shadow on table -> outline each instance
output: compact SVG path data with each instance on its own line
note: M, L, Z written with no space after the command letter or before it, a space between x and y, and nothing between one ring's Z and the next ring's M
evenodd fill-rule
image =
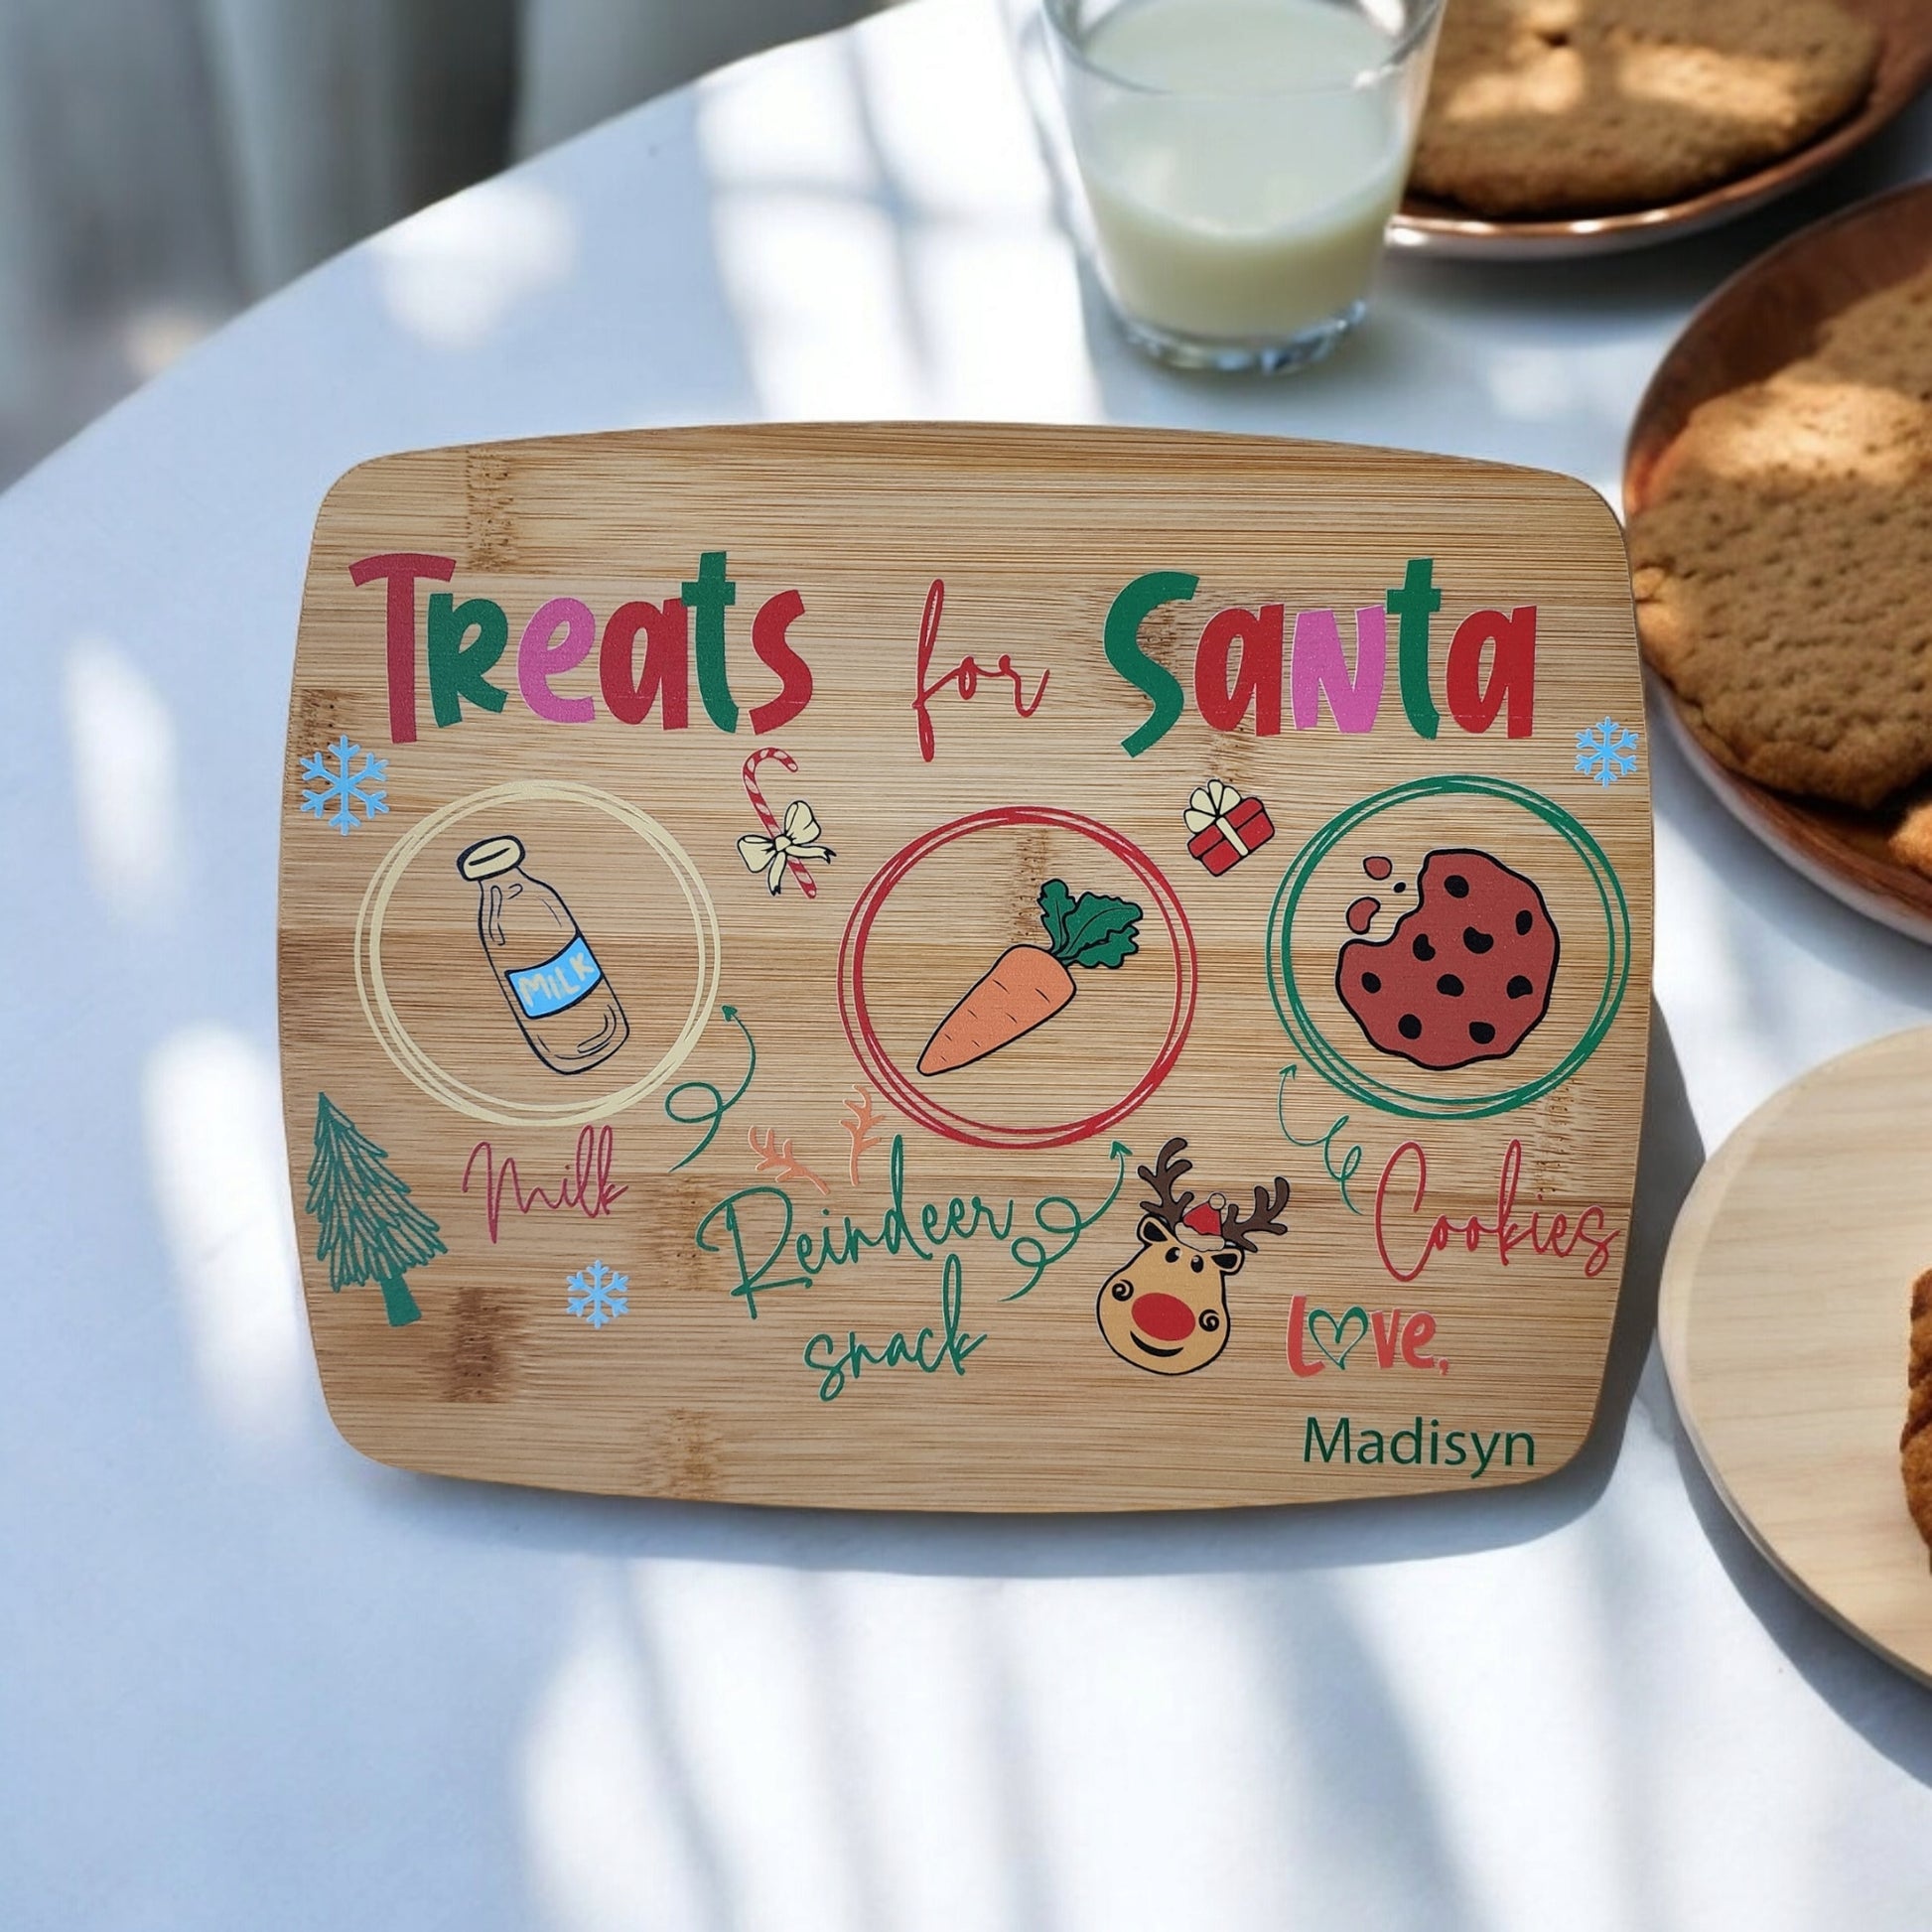
M1932 1784L1932 1727L1926 1722L1932 1699L1924 1688L1870 1650L1798 1593L1757 1551L1714 1487L1686 1434L1679 1433L1676 1457L1694 1510L1732 1586L1796 1674L1873 1748L1923 1783Z
M345 1455L345 1480L406 1545L432 1539L589 1556L560 1618L556 1667L520 1685L523 1727L514 1773L531 1893L604 1885L581 1817L587 1767L612 1767L602 1802L627 1833L641 1816L681 1879L688 1924L721 1929L744 1921L748 1883L733 1814L712 1781L720 1763L759 1763L760 1777L809 1781L858 1924L894 1923L882 1885L895 1810L879 1793L898 1757L882 1742L881 1718L924 1779L941 1751L957 1789L974 1794L973 1864L1002 1924L1027 1932L1062 1925L1093 1874L1063 1842L1069 1830L1106 1837L1087 1792L1066 1790L1066 1766L1098 1754L1130 1787L1195 1747L1204 1718L1176 1716L1165 1665L1180 1643L1207 1677L1180 1701L1207 1710L1268 1800L1251 1800L1206 1757L1177 1803L1205 1830L1249 1802L1264 1803L1296 1894L1262 1897L1256 1922L1290 1923L1299 1897L1347 1897L1351 1921L1403 1932L1473 1932L1491 1922L1432 1739L1461 1696L1480 1695L1485 1717L1456 1743L1455 1782L1507 1787L1579 1659L1586 1678L1650 1692L1621 1586L1644 1554L1626 1509L1606 1515L1601 1549L1565 1539L1548 1562L1395 1575L1401 1567L1552 1539L1598 1503L1631 1432L1655 1467L1656 1386L1637 1394L1651 1351L1661 1258L1703 1154L1668 1032L1656 1011L1632 1240L1597 1418L1581 1453L1551 1478L1507 1490L1288 1508L1097 1518L817 1512L548 1495L401 1474ZM1640 1820L1623 1829L1627 1923L1658 1923L1653 1836ZM1601 1749L1632 1780L1642 1765L1641 1725L1617 1711L1604 1720ZM1128 1593L1025 1586L1120 1580L1166 1586ZM1604 1613L1570 1622L1579 1586L1596 1590ZM931 1579L985 1583L986 1589L923 1588Z
M1298 1571L1446 1557L1520 1544L1547 1535L1590 1508L1609 1481L1654 1332L1660 1269L1677 1212L1704 1159L1667 1026L1653 1005L1650 1065L1630 1247L1597 1414L1584 1448L1563 1470L1531 1484L1481 1492L1224 1511L1164 1512L1093 1517L805 1511L600 1497L550 1496L361 1466L362 1479L399 1511L431 1510L445 1527L492 1538L502 1534L505 1504L516 1510L518 1542L618 1556L671 1557L925 1576L1083 1577Z

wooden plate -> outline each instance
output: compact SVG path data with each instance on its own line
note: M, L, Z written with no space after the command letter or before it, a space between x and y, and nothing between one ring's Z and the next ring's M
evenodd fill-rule
M1660 1343L1679 1407L1700 1458L1731 1512L1770 1562L1813 1603L1915 1678L1932 1684L1932 1567L1903 1501L1897 1442L1905 1413L1910 1285L1932 1260L1932 1028L1874 1040L1816 1069L1768 1101L1733 1134L1701 1174L1677 1222L1663 1273L1659 1314Z
M307 1309L330 1413L357 1449L406 1467L548 1486L837 1507L1087 1510L1266 1503L1524 1482L1563 1466L1591 1426L1626 1249L1648 1031L1651 825L1627 568L1613 515L1577 481L1489 464L1240 436L917 424L671 429L418 453L366 463L335 486L319 514L298 642L283 822L280 979L284 1087ZM1595 772L1579 768L1580 730L1605 745Z
M1657 465L1700 403L1770 374L1809 351L1823 323L1857 301L1932 263L1932 184L1921 183L1870 200L1800 232L1732 278L1694 316L1655 373L1635 415L1626 455L1622 492L1626 522L1646 506ZM1889 858L1885 842L1898 814L1867 813L1772 791L1725 767L1698 742L1668 684L1652 677L1653 716L1660 716L1696 769L1739 820L1816 883L1848 904L1913 937L1932 941L1932 881Z
M1447 256L1471 259L1563 258L1615 253L1698 232L1746 213L1805 184L1870 140L1907 107L1932 77L1932 8L1922 0L1841 0L1850 10L1869 20L1884 35L1878 68L1862 108L1812 143L1761 169L1686 199L1658 207L1586 217L1508 220L1486 219L1422 196L1406 196L1391 226L1391 238L1400 244Z

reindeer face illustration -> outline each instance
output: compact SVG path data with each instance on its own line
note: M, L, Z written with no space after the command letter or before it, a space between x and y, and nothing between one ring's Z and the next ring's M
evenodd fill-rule
M1154 1373L1174 1376L1204 1368L1221 1354L1232 1331L1225 1285L1255 1251L1255 1234L1287 1232L1279 1217L1291 1193L1287 1179L1277 1175L1272 1187L1256 1186L1252 1215L1214 1196L1200 1201L1177 1183L1193 1164L1180 1156L1186 1140L1178 1136L1167 1142L1153 1167L1137 1170L1155 1194L1141 1203L1145 1212L1137 1230L1140 1251L1101 1286L1095 1311L1102 1337L1121 1359Z

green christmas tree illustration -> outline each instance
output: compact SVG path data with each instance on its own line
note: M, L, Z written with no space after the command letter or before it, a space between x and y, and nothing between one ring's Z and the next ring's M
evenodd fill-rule
M406 1287L405 1272L447 1252L436 1222L409 1198L410 1188L388 1168L386 1151L366 1138L325 1094L319 1094L313 1157L308 1177L307 1209L320 1227L316 1257L329 1263L332 1290L372 1283L380 1286L390 1326L404 1325L420 1318L421 1311Z

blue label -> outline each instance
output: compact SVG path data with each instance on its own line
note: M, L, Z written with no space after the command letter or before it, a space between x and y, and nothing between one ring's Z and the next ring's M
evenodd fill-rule
M532 1019L542 1018L568 1008L583 998L603 977L600 966L580 932L564 950L546 962L530 968L509 971L507 978L525 1014Z

